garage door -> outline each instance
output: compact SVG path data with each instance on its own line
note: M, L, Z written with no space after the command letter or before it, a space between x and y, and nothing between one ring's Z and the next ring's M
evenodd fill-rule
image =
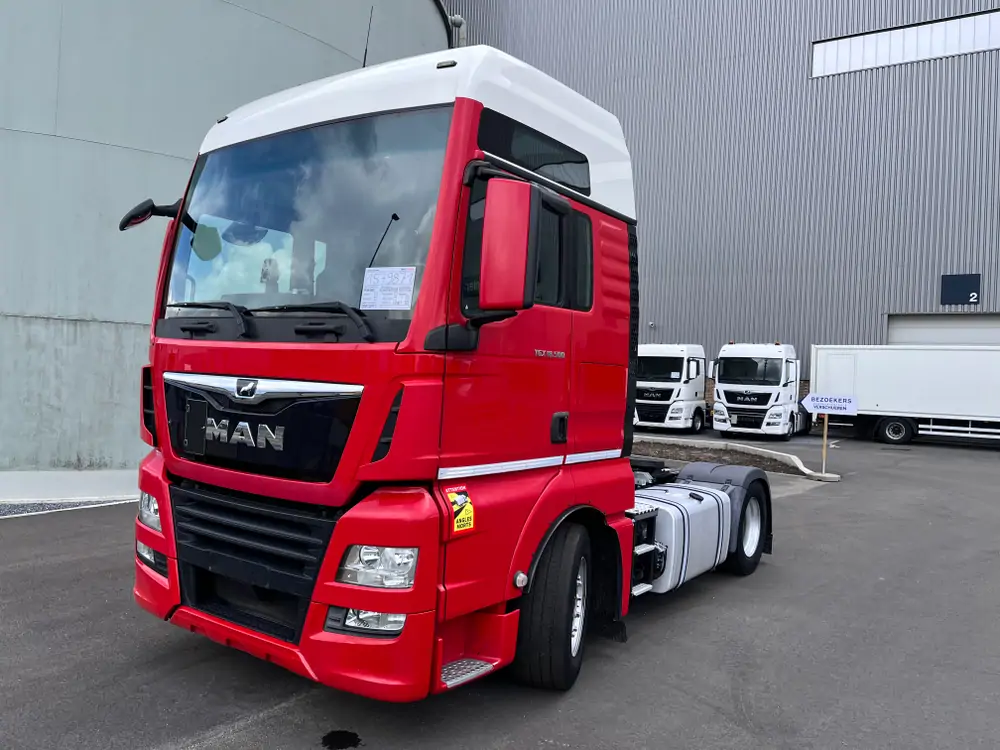
M1000 314L955 314L951 315L889 315L888 326L888 344L915 344L938 345L956 344L973 345L1000 345Z

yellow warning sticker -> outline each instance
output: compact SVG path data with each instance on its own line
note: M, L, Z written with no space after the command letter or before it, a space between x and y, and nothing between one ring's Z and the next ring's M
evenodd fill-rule
M472 500L465 486L446 488L445 492L451 506L453 515L453 526L454 532L468 531L474 529L474 508Z

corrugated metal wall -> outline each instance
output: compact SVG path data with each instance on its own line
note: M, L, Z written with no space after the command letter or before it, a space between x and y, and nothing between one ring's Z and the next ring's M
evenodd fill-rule
M981 312L1000 311L1000 52L996 51L811 80L811 42L1000 7L998 0L446 0L446 5L469 21L469 42L496 45L551 74L618 114L629 140L637 183L643 328L640 341L702 343L711 352L728 340L778 340L795 344L805 359L812 343L884 343L888 314L938 312L941 273L983 273Z
M114 468L134 466L148 449L139 440L140 366L147 361L150 315L165 224L156 220L122 235L116 227L124 212L146 197L169 203L183 190L203 135L219 116L253 99L298 84L360 67L368 39L368 64L448 47L448 32L438 6L429 0L299 0L293 3L276 0L0 0L0 424L0 470L43 468Z

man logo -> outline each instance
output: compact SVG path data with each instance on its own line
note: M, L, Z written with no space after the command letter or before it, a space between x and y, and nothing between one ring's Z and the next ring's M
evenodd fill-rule
M236 398L248 399L253 398L256 393L258 384L258 380L238 379L236 386Z
M284 426L275 426L273 430L269 425L262 424L258 425L256 441L248 422L239 422L233 430L230 436L229 431L229 419L224 419L217 421L212 418L207 418L205 432L206 441L216 441L233 445L242 445L263 449L270 447L276 451L283 451Z

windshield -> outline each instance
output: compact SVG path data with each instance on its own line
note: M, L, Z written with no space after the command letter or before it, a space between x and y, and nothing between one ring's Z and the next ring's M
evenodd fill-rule
M679 382L683 371L684 358L678 357L652 357L646 356L638 358L637 380L642 381L671 382Z
M429 247L451 117L450 106L363 117L284 133L235 145L202 156L197 163L186 204L186 218L178 237L171 266L167 304L216 301L231 302L250 309L284 305L316 305L336 301L360 309L376 330L380 321L403 321L403 336L417 299ZM168 316L205 315L204 309L168 307Z
M747 358L727 357L719 360L717 382L725 384L751 384L772 386L781 385L783 360L774 358Z

